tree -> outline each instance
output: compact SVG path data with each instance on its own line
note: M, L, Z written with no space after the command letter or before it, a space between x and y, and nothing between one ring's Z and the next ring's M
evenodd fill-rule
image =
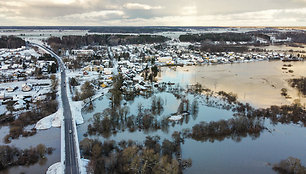
M46 146L42 144L38 144L36 148L38 153L39 154L41 158L43 158L46 152Z
M81 99L83 100L91 97L95 94L94 87L89 81L86 81L81 87L82 94L81 95Z
M89 156L93 145L93 141L87 138L84 138L80 143L80 148L82 152L82 154Z
M55 75L51 75L50 77L51 81L51 88L52 92L55 92L57 88L58 84L58 80Z
M306 172L306 167L304 166L302 166L301 161L299 159L291 157L290 157L285 160L283 160L278 164L274 164L273 166L273 170L274 170L280 174L285 174L289 173L296 174L305 174Z
M156 102L157 108L157 113L160 115L163 109L163 100L159 97L158 97Z
M287 96L287 89L286 88L282 88L281 91L281 95L283 96Z
M159 71L157 66L153 66L151 69L153 76L154 77L156 77L157 76Z
M95 143L93 146L92 150L92 154L94 158L99 158L102 152L102 148L100 143Z
M122 93L121 89L123 81L123 77L122 74L120 74L118 75L113 77L113 87L110 91L112 96L111 98L112 102L112 107L117 107L119 106L122 99Z
M198 113L199 108L198 103L196 99L194 99L191 106L191 112L194 117L194 119L195 119Z
M175 150L174 146L172 142L166 139L165 139L162 144L162 152L163 156L169 156L167 157L172 158L172 154Z
M73 76L71 79L70 77L69 84L72 86L78 86L79 84L75 78Z
M48 66L48 73L56 73L57 69L57 64L56 63L52 63L52 64Z

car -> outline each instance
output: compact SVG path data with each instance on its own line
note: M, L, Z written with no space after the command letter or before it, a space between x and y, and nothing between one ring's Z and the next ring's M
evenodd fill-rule
M70 135L72 132L72 130L69 130Z

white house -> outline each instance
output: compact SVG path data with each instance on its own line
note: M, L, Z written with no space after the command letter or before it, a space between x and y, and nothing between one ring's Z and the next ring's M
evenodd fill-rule
M16 87L8 87L6 90L9 92L13 92L18 88Z
M172 57L158 57L158 61L161 63L165 63L170 62L172 61Z
M26 83L22 85L22 91L24 92L28 92L32 90L32 86L33 85L29 84Z
M4 99L5 97L5 92L4 91L0 91L0 99Z
M20 109L24 109L26 104L27 103L23 100L21 99L17 101L14 105L14 109L19 110Z

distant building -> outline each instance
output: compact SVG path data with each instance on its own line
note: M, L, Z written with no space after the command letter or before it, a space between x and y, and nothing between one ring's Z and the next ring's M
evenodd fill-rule
M94 71L98 72L99 71L103 71L103 66L99 65L101 66L93 65L89 65L83 68L84 71Z

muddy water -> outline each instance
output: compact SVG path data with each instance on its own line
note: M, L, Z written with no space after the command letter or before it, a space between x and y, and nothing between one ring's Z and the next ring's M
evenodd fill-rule
M24 138L25 137L20 137L19 139L13 140L12 141L12 142L8 144L4 144L3 139L4 136L9 132L9 128L6 126L4 126L0 128L0 145L5 145L14 146L21 149L25 149L31 147L35 147L39 144L43 144L49 147L55 148L55 149L52 154L53 155L47 155L47 159L40 161L40 162L30 166L20 166L12 167L6 170L2 171L0 171L0 174L17 174L21 173L32 174L42 174L46 172L49 166L50 166L55 163L60 161L60 152L61 154L60 145L61 147L60 139L61 141L60 134L60 128L52 128L48 130L38 130L37 134L33 136Z
M293 66L288 68L287 70L282 70L283 64L289 64L289 62L275 61L259 61L257 62L213 65L193 66L189 66L173 68L169 68L165 67L160 70L162 70L159 77L159 81L169 82L170 81L179 83L184 86L191 84L199 83L203 86L211 89L215 91L221 91L232 92L238 95L238 99L243 102L248 102L257 107L267 107L271 105L291 104L295 99L299 99L305 106L306 99L297 90L292 88L288 85L287 80L293 78L298 78L302 76L306 76L306 61L298 62L290 62ZM282 88L286 88L291 99L287 99L280 94ZM289 73L288 70L292 70L295 72Z

